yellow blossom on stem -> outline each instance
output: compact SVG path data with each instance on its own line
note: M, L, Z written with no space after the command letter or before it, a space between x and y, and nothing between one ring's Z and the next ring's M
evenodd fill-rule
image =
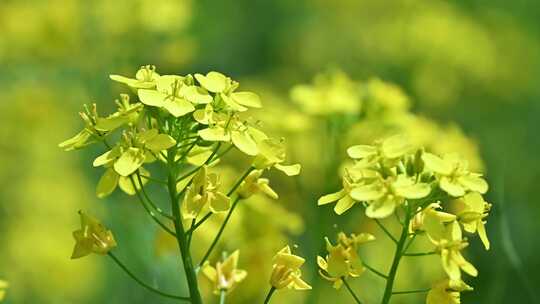
M74 231L73 236L76 242L71 258L73 259L80 258L93 253L104 255L117 246L117 245L112 232L105 227L95 218L82 211L79 211L81 222L81 229Z
M211 266L207 261L202 267L202 273L211 281L214 286L214 293L218 294L222 291L229 292L237 286L237 284L244 280L247 276L247 271L239 269L237 269L238 260L239 256L239 250L237 250L230 255L222 261L217 262L215 267Z
M281 289L285 288L299 290L307 290L311 289L311 286L301 279L301 272L300 267L305 263L305 259L299 256L292 254L290 247L286 246L275 255L273 259L273 267L270 280L271 286L276 289Z
M231 206L230 198L218 190L220 186L219 176L214 173L207 173L207 166L202 166L193 178L191 185L187 189L184 201L181 207L183 219L195 219L199 214L203 208L203 207L208 206L211 212L215 213L228 211Z
M341 288L344 279L350 276L357 277L361 275L365 269L358 255L358 246L364 243L375 240L374 236L368 233L362 233L359 235L351 234L349 238L342 231L338 235L337 245L333 245L328 238L325 238L328 255L324 258L320 256L317 257L317 262L320 269L319 274L328 281L334 282L333 286L337 289Z
M479 193L475 192L470 192L463 197L453 202L457 208L457 213L458 220L463 226L464 230L470 233L478 233L479 236L486 249L489 250L490 244L486 231L485 224L485 220L491 207L491 204L487 203Z
M238 189L238 193L241 197L245 199L250 197L255 194L262 193L269 197L273 199L278 199L279 197L277 193L270 187L269 183L269 179L259 177L263 174L263 170L254 170L248 174L248 175L241 184Z
M453 283L450 280L446 279L437 282L433 285L430 291L428 292L426 302L428 304L460 304L460 293L464 291L470 291L474 289L469 286L461 280Z

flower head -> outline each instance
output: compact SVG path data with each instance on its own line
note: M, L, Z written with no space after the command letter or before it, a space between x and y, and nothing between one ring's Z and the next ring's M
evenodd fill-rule
M485 224L485 220L491 207L491 204L487 203L479 193L475 192L470 192L463 197L454 201L457 211L456 213L459 221L463 226L464 230L470 233L475 233L477 232L486 249L489 250L490 244L486 231Z
M254 170L249 173L247 177L243 181L238 189L238 193L243 199L248 198L253 195L258 193L262 193L269 197L274 199L278 199L278 194L270 187L269 183L269 179L259 177L263 174L263 170Z
M83 257L92 253L100 254L104 255L117 246L117 244L111 231L105 227L95 218L82 211L79 211L81 222L81 229L74 231L72 236L75 238L76 242L71 258L74 259Z
M147 65L141 67L136 73L135 78L131 78L123 76L117 75L110 75L110 79L121 83L125 84L134 89L148 89L156 87L156 82L160 75L156 71L155 66L151 65Z
M446 279L437 282L433 285L430 291L428 292L426 302L428 304L460 304L460 293L464 291L470 291L474 289L469 286L461 280L452 283L450 280Z
M277 289L281 289L285 288L299 290L306 290L311 289L311 286L301 279L301 272L300 267L305 263L305 259L299 256L292 254L290 247L286 246L275 255L273 259L273 267L270 282L271 286Z
M346 278L350 276L357 277L363 273L364 267L358 255L358 246L364 243L371 241L375 239L373 235L366 233L362 233L359 235L351 234L350 237L346 236L342 231L338 235L337 245L334 245L325 237L328 254L325 258L318 256L317 258L317 262L320 269L319 272L322 277L334 283L334 288L339 289L343 283L343 278Z
M182 207L182 216L186 219L195 219L203 208L203 207L208 206L211 212L215 213L228 211L231 206L230 198L218 190L220 186L219 176L214 173L207 173L207 166L202 166L193 178L191 185L187 187L185 198Z
M214 287L214 293L219 294L221 290L230 291L236 287L236 285L245 279L248 273L245 270L237 269L237 265L239 256L239 250L237 250L232 254L230 255L222 261L216 263L215 267L211 266L207 261L204 266L203 264L202 270L203 274L213 283Z
M449 194L454 197L460 197L464 195L469 191L474 191L483 194L487 192L488 188L487 182L483 179L481 174L477 173L472 173L468 171L468 163L455 154L445 154L442 158L430 153L424 153L422 157L426 170L434 172L435 175L438 179L440 188Z

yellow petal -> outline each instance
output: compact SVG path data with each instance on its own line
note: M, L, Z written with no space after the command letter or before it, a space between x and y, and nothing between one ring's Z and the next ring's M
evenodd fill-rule
M131 147L125 151L118 159L115 163L114 166L115 171L122 176L129 176L139 168L144 162L145 157L141 150L137 148Z
M153 90L143 89L139 89L137 93L140 100L143 104L151 106L162 107L166 98L168 96L160 92Z
M241 151L249 155L253 156L257 155L258 151L257 145L253 139L247 132L237 131L233 131L231 135L232 141L235 146Z
M158 134L158 135L152 138L145 143L146 147L151 150L155 152L157 152L168 149L172 147L176 144L176 141L170 136L166 134Z
M283 172L288 176L294 176L299 174L301 170L301 166L300 164L286 165L275 164L274 167L279 170Z
M355 201L348 195L346 195L340 199L336 204L334 208L335 213L339 215L343 214L345 212L351 208L355 203Z
M318 206L323 205L334 202L340 199L346 195L346 193L343 189L339 191L334 193L328 194L323 196L318 199Z
M257 94L250 92L235 92L237 93L232 93L231 95L234 100L241 105L254 108L261 108L262 104L260 98Z
M226 89L227 83L227 77L221 73L212 71L205 76L201 74L195 74L196 79L203 87L209 91L214 93L218 93L222 92Z
M100 179L97 186L96 190L96 194L98 198L103 198L109 195L114 191L118 184L119 176L112 168L108 168L105 172Z

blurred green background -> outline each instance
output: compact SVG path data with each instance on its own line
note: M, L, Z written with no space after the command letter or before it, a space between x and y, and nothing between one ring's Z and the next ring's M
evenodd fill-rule
M329 298L344 304L350 301L344 290L336 292L314 274L313 259L322 247L323 234L334 233L333 223L351 232L377 229L363 225L360 210L337 219L328 208L316 208L316 198L339 187L338 170L346 144L336 121L344 117L320 118L305 112L288 96L291 87L310 82L317 73L339 69L361 83L375 77L397 85L409 96L411 113L430 119L426 126L441 128L429 141L434 148L447 145L467 155L486 175L492 187L486 198L494 205L487 225L493 248L486 253L476 238L466 255L479 269L480 277L468 280L477 290L463 295L463 303L540 303L536 287L540 282L539 205L536 198L540 176L540 101L540 2L532 0L510 1L333 0L216 1L162 0L79 0L21 1L1 0L0 7L0 190L0 278L11 282L5 303L172 303L140 289L106 258L95 256L75 261L69 260L73 243L70 232L78 227L77 210L83 208L101 216L115 232L120 245L118 253L134 271L161 288L180 292L182 278L173 255L167 253L167 245L132 198L118 193L105 200L95 199L94 188L102 171L91 167L91 160L101 151L97 146L82 153L63 153L56 144L76 133L82 125L76 115L83 103L96 102L101 109L110 112L121 88L107 79L109 74L133 75L142 64L156 64L159 72L183 74L218 70L240 81L243 88L261 93L265 107L257 116L273 132L290 138L290 157L306 167L300 180L272 180L282 198L278 202L252 201L238 216L230 234L230 246L246 252L245 268L254 267L233 303L258 303L266 290L266 282L258 282L261 262L251 248L268 249L267 257L286 242L299 244L299 250L312 261L306 268L307 280L317 287L317 292L276 295L275 303L327 303ZM372 304L382 288L376 277L366 274L353 285ZM372 125L357 125L347 133L353 142L368 140ZM404 286L429 281L424 273L413 272L402 280ZM422 297L404 296L395 298L392 303L422 303ZM367 248L366 257L388 256L385 248ZM243 170L233 160L229 170ZM261 226L268 217L277 218Z

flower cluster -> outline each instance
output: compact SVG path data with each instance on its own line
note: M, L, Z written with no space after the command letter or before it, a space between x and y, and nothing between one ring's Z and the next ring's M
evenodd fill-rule
M126 85L133 94L122 94L116 102L118 108L116 112L107 116L100 116L95 105L87 106L81 116L85 125L82 131L71 138L59 144L59 148L69 151L83 148L96 143L101 143L108 149L93 161L93 167L104 167L104 172L97 185L96 193L99 198L107 197L117 188L130 195L136 195L147 213L163 231L174 237L179 246L190 293L189 297L171 296L175 298L187 299L196 304L202 301L197 285L198 268L213 283L215 292L223 296L246 277L247 272L236 268L239 257L238 250L211 267L208 261L238 202L260 193L277 200L278 195L270 186L270 180L262 175L273 167L288 176L299 175L301 168L299 164L287 164L284 139L270 137L260 130L260 124L249 117L248 110L263 107L258 94L238 90L239 83L218 72L180 76L159 74L154 66L143 66L136 73L134 78L117 75L109 76L114 81ZM92 253L107 254L129 274L133 276L111 251L117 245L111 232L96 219L81 211L81 228L73 233L76 244L71 258L79 258ZM271 282L275 288L309 289L309 285L301 280L299 268L305 260L292 254L287 246L274 257L274 271ZM215 213L227 213L216 236L197 267L193 266L190 248L194 231ZM248 169L234 184L231 189L225 189L217 166L224 155L232 150L237 150L250 158ZM147 190L147 185L150 181L166 186L171 203L170 212L164 210L153 201ZM164 294L137 280L139 284L159 294Z
M486 249L490 247L485 228L486 221L491 205L483 200L482 194L488 191L488 184L479 173L470 172L467 163L455 154L446 154L441 157L413 147L405 137L397 135L370 145L358 145L350 147L347 152L353 163L345 168L343 179L343 190L319 198L319 206L338 201L333 210L340 215L360 202L365 208L365 215L376 220L396 214L399 219L400 213L405 215L403 236L426 235L434 248L433 253L440 255L442 267L449 278L441 283L435 284L428 297L430 303L444 303L434 301L443 297L450 299L459 299L459 292L472 289L462 281L462 272L475 277L478 273L474 266L463 257L462 252L469 244L467 239L463 235L463 231L478 234ZM329 254L327 260L318 258L323 277L334 280L356 274L358 267L350 269L352 265L359 265L355 255L350 255L345 245L344 236L338 237L338 246L327 245ZM401 248L408 248L414 240L403 237L399 240L392 238ZM400 256L408 254L405 251L396 253ZM331 265L330 260L342 262Z

